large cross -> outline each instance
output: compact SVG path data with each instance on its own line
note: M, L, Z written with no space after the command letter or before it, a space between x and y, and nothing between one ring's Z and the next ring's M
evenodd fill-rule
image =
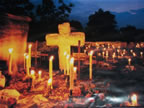
M57 34L47 34L46 37L46 44L49 46L58 46L59 50L58 55L59 53L59 68L60 70L64 70L65 64L65 59L64 52L65 52L70 55L71 53L71 46L78 46L78 41L82 42L81 43L81 46L83 46L85 42L85 34L82 32L71 32L70 28L70 24L68 23L62 23L64 24L60 24L58 25L59 33L60 34L55 33Z

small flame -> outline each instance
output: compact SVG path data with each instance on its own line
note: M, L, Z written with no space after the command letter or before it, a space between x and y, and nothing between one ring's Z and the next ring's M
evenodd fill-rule
M67 52L65 50L64 55L65 57L67 53Z
M133 53L134 58L136 55L136 53Z
M93 55L93 51L90 51L89 55Z
M77 71L77 67L75 67L73 69L75 73Z
M140 52L141 56L143 55L143 52Z
M129 58L128 61L131 62L131 58Z
M67 55L66 58L69 59L70 55Z
M35 71L33 70L31 70L31 75L34 75L35 73Z
M131 96L132 106L137 106L138 105L137 100L137 96L138 95L134 94Z
M51 85L52 81L51 77L48 81L48 85Z
M28 44L30 45L27 47L31 48L32 46L32 44Z
M73 56L70 60L70 63L73 64L74 62L74 58Z
M24 57L26 57L27 53L24 53Z
M52 61L54 58L54 56L50 56L50 59L48 60Z
M30 56L26 55L26 59L30 58L28 57Z
M41 75L42 71L40 70L39 69L38 74Z
M8 50L10 54L13 52L13 48L9 48Z

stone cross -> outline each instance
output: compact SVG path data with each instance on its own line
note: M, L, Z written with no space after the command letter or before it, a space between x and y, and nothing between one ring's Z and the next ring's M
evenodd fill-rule
M59 24L58 26L59 34L55 33L56 34L47 34L46 37L46 44L49 46L58 46L59 50L58 54L59 56L59 68L61 71L64 70L65 64L65 59L64 52L65 52L70 55L71 55L71 46L78 46L78 41L82 42L81 43L81 46L83 46L85 42L85 34L82 32L71 32L70 28L70 24L66 22L67 23Z

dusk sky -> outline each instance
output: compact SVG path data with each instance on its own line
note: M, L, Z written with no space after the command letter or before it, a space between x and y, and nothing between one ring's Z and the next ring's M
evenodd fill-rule
M125 26L130 24L136 26L138 28L144 28L144 0L64 0L67 2L71 2L75 5L74 6L71 13L70 18L71 19L79 20L81 23L85 25L86 24L88 20L88 16L91 14L92 14L100 8L101 8L106 11L106 10L111 11L111 13L116 15L116 19L118 23L118 26ZM41 2L41 0L30 0L36 4L39 2ZM53 0L56 1L58 0Z

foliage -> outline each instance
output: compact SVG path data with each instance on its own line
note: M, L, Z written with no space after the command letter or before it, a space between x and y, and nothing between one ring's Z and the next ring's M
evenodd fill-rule
M89 37L89 38L94 39L99 36L100 36L110 33L110 34L116 32L116 24L117 24L115 20L115 16L108 11L104 11L101 9L98 10L98 11L93 14L89 16L89 20L87 24L86 30L87 34Z
M10 13L17 15L34 16L32 15L34 15L32 10L34 9L34 5L28 0L0 0L0 5L1 9L5 12Z
M70 24L73 29L73 31L84 31L83 28L82 24L78 21L76 20L72 20L71 19Z

